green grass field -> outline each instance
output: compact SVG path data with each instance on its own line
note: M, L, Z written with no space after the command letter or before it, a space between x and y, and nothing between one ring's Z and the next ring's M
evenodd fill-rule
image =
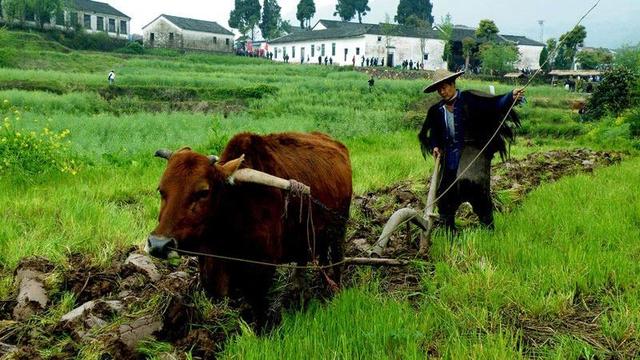
M156 221L160 201L154 190L166 163L152 157L156 149L188 146L205 153L220 153L230 137L239 132L324 131L349 146L354 173L354 189L357 195L409 179L417 184L431 172L432 162L422 159L416 137L429 101L419 90L429 81L378 80L373 93L368 92L366 74L327 67L274 64L262 60L200 54L177 56L128 56L67 50L24 34L0 31L0 41L32 44L14 48L0 72L0 218L0 300L13 293L12 272L22 257L38 255L59 263L70 253L80 251L105 265L118 249L141 244ZM286 314L283 324L268 336L256 336L249 328L227 342L222 357L236 359L279 359L298 358L333 359L512 358L540 357L558 359L601 358L629 358L640 355L640 297L637 283L640 252L640 164L630 141L620 141L625 131L624 119L615 124L621 129L605 141L594 137L597 125L580 123L568 106L577 96L553 87L541 86L528 90L529 103L522 108L523 124L520 141L511 149L514 157L551 149L585 146L600 149L629 151L630 157L620 165L546 185L531 193L518 210L498 216L495 232L469 230L453 242L437 234L428 262L414 265L421 272L420 289L416 294L387 294L376 284L379 273L366 268L359 272L360 284L345 290L327 305L315 304L303 312ZM116 89L108 89L106 75L113 67L118 74ZM488 83L461 80L461 88L487 89ZM507 92L510 86L497 84L497 92ZM199 111L203 103L209 111Z

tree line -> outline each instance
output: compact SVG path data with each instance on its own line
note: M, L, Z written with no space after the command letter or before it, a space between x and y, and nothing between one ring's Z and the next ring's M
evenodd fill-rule
M254 40L256 29L259 28L264 38L268 40L281 36L291 31L291 23L281 18L281 8L276 0L263 0L262 7L259 0L235 0L234 9L230 12L229 23L230 27L236 29L244 36L249 36ZM430 0L400 0L395 18L396 23L403 25L410 25L418 21L423 21L431 27L434 20L432 13L433 6ZM350 21L357 18L358 22L362 23L363 19L371 10L369 6L369 0L336 0L334 16L338 16L342 21ZM315 0L299 0L297 7L296 16L302 29L308 29L312 26L311 21L316 12Z

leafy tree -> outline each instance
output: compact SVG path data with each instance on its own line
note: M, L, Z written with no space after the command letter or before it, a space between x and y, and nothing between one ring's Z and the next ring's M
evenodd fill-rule
M63 0L28 0L27 5L31 10L35 16L36 22L42 29L46 23L50 23L52 15L62 10L63 6Z
M615 116L619 115L625 110L637 104L637 99L634 99L634 87L638 87L638 75L629 69L622 67L615 67L606 71L603 75L602 80L590 98L587 107L587 118L591 120L597 120L608 114Z
M483 72L493 75L503 74L513 70L515 68L515 64L519 58L519 53L517 47L513 44L498 44L490 42L483 44L480 48L480 56L482 63Z
M496 38L499 32L499 30L495 23L491 20L485 19L480 21L479 25L476 31L476 37L482 42L486 42L495 41Z
M268 40L278 37L282 33L281 22L281 7L278 5L277 0L264 0L264 3L261 23L259 25L263 37Z
M354 7L356 12L358 16L359 23L362 23L362 17L367 15L367 12L371 11L370 7L368 5L368 0L352 0L354 3Z
M465 58L465 70L469 69L470 60L476 46L476 42L473 38L469 37L465 37L462 41L462 47L463 55Z
M314 0L300 0L299 4L298 2L296 17L300 22L302 28L311 27L310 23L311 19L315 15L316 11ZM304 25L306 21L307 25Z
M427 34L431 28L431 24L426 20L415 15L410 15L406 20L405 25L413 27L417 29L418 31L420 42L420 47L422 55L423 60L426 53Z
M442 59L447 62L450 70L454 67L453 60L453 31L454 29L451 15L447 14L445 17L441 18L441 23L437 25L437 29L440 33L441 37L445 42L445 46Z
M4 13L7 19L10 20L20 21L24 21L27 10L27 0L3 0L3 7Z
M434 18L432 12L433 5L430 0L400 0L397 10L397 14L395 18L396 22L403 25L407 24L407 20L412 16L414 16L425 21L429 24L434 24Z
M609 51L602 49L597 49L590 51L582 51L577 54L576 57L577 62L579 63L582 69L592 70L597 69L603 66L610 65L613 61L613 55Z
M633 46L625 46L617 51L615 58L615 66L626 68L631 70L640 76L640 44Z
M563 69L569 69L572 67L577 51L578 46L582 46L587 36L585 26L579 25L570 31L562 35L559 39L559 46L556 58L554 60L556 68Z
M258 0L235 0L235 6L230 14L229 25L233 28L238 29L242 35L246 35L249 32L251 32L251 38L254 39L254 30L260 21L260 13L261 7Z
M548 40L546 45L543 49L540 55L539 64L543 69L544 71L548 72L553 69L555 54L557 43L556 39L552 38Z
M288 34L292 32L292 26L289 20L282 20L279 25L280 31L281 33L285 33Z
M344 21L349 21L355 17L356 13L355 5L353 0L338 0L335 9L334 16L338 16Z

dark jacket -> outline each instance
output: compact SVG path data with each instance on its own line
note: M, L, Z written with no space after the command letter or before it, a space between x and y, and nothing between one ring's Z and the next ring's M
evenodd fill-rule
M431 107L428 111L426 119L418 136L421 144L421 149L424 157L431 153L434 147L440 148L444 153L443 165L450 170L457 170L463 146L467 143L482 148L491 138L514 101L512 92L499 96L495 96L475 91L459 91L454 106L454 118L455 136L451 137L447 130L445 123L445 102L441 101ZM504 159L507 154L507 142L512 142L514 138L513 128L520 125L518 115L512 110L509 121L504 124L496 137L492 140L485 153L488 156L492 156L498 151Z

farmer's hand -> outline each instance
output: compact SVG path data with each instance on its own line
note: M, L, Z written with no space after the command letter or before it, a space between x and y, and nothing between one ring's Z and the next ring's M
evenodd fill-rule
M437 158L441 156L441 152L439 148L437 147L436 146L433 150L433 154L434 158Z
M521 89L514 89L513 92L513 97L515 101L518 101L524 98L525 93L525 89L523 88L519 88Z

